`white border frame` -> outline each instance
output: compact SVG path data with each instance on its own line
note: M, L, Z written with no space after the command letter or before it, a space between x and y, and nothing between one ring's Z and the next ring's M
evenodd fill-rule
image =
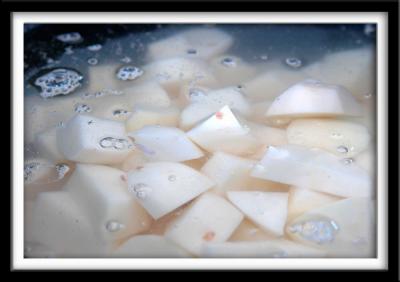
M320 12L316 13L278 12L271 13L263 12L239 13L235 12L223 13L210 12L182 13L116 12L78 12L68 13L64 12L36 13L17 12L12 14L12 45L13 55L12 59L13 73L12 81L13 113L13 169L12 208L13 219L12 232L13 236L12 245L12 269L140 269L266 269L274 270L291 269L295 270L316 269L342 270L351 269L387 269L388 265L387 256L388 252L387 235L387 189L378 189L377 202L377 258L369 259L119 259L115 258L109 259L24 259L23 248L23 138L23 73L23 57L24 23L174 23L202 23L206 22L219 23L377 23L377 134L378 156L377 162L378 172L377 176L378 186L383 188L388 187L386 177L387 149L384 145L387 138L387 121L386 117L387 107L387 38L388 24L387 13L382 12L356 13L332 13Z

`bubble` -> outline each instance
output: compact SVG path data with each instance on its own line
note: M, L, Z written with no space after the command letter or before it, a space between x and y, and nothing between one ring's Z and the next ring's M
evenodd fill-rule
M133 193L138 199L145 199L147 196L150 191L151 193L151 190L146 184L142 183L135 183L129 190L129 192Z
M43 98L47 98L62 94L62 95L66 95L72 92L81 85L81 81L83 80L83 76L76 71L68 69L61 68L57 69L54 69L43 75L37 78L34 83L34 84L42 89L40 94Z
M353 163L354 161L354 159L352 158L346 158L342 160L343 164L348 165Z
M300 59L293 57L289 57L291 58L287 58L285 61L287 65L293 68L298 68L302 66L302 61Z
M197 54L197 50L195 49L188 49L187 52L187 54L192 55L193 55Z
M100 44L92 44L94 45L87 46L87 49L90 51L94 52L98 51L102 49L102 45Z
M57 164L55 167L58 174L58 180L60 180L64 178L66 174L70 171L70 167L66 164Z
M189 96L191 100L197 100L198 98L202 98L206 96L206 93L202 90L197 88L193 88L189 90Z
M348 153L349 149L345 146L341 145L342 146L339 146L336 148L337 152L344 154Z
M261 54L260 59L264 61L268 60L268 56L266 55L262 55Z
M335 133L335 132L331 134L331 137L337 139L339 139L343 137L342 134L339 133Z
M137 67L133 66L124 66L119 69L117 73L117 78L120 80L126 81L129 80L134 80L143 75L144 71Z
M130 57L126 56L120 60L122 61L120 62L126 63L130 63L132 60Z
M230 67L236 67L236 63L234 59L229 57L225 57L227 58L223 58L221 61L221 63L223 66Z
M27 182L31 181L35 173L36 172L40 169L40 165L41 166L39 162L30 162L32 163L25 164L24 167L24 181Z
M174 175L170 175L168 178L169 181L174 182L176 180L176 176Z
M69 32L71 33L67 33L61 34L56 37L57 39L58 40L65 43L70 43L74 44L79 43L84 40L83 39L83 38L79 32Z
M339 226L334 220L328 219L322 219L318 220L313 220L307 221L293 225L288 230L293 233L297 233L304 239L319 244L324 244L332 242L335 238L336 234L339 230Z
M89 65L97 65L98 63L98 59L93 57L91 59L90 57L87 61Z
M114 110L112 114L113 116L118 117L122 117L127 116L130 112L126 110L122 109L116 109L118 110Z
M365 95L364 93L364 98L368 99L372 97L372 94L370 93L366 93Z
M74 111L77 113L88 113L92 111L91 107L89 105L83 104L78 103L78 104L75 105Z
M131 144L128 140L124 139L114 139L113 146L114 149L122 150L123 149L131 148L132 145Z
M106 137L102 139L101 138L99 145L103 148L108 148L112 147L114 142L114 138L110 137Z
M111 220L107 222L105 226L106 230L110 232L116 232L124 228L125 226L119 222L115 220Z

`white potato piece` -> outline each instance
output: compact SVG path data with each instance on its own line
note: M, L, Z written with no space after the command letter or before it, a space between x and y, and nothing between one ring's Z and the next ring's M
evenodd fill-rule
M140 83L134 84L127 88L123 90L130 106L132 107L137 106L162 107L168 107L172 104L167 92L155 81L149 80L151 81L147 81Z
M34 145L40 157L46 158L54 162L61 162L66 160L66 157L62 154L57 145L57 133L59 128L58 126L54 126L42 132L39 132L36 136Z
M288 193L274 192L246 191L231 191L227 193L228 199L251 220L264 230L281 237L284 233L284 227L286 222L288 206Z
M325 56L323 59L304 68L304 72L313 77L328 83L333 83L341 85L345 87L354 95L359 99L363 99L365 95L370 94L374 95L376 82L375 73L375 52L374 48L368 47L361 48L336 52Z
M374 201L368 198L351 198L335 202L309 211L290 222L287 227L287 234L294 240L300 243L319 248L327 252L328 256L333 257L374 257L375 253L375 223Z
M182 111L180 119L180 127L186 129L190 129L199 122L210 116L226 105L227 105L232 109L243 115L248 115L251 111L250 105L237 87L228 87L220 89L207 91L209 92L198 93L191 95L191 103Z
M129 194L126 182L121 177L125 173L117 169L106 166L82 164L77 164L75 171L64 186L64 190L69 192L71 196L85 211L91 224L98 235L105 240L112 241L123 238L144 231L149 228L151 222L151 218L136 200Z
M180 162L200 158L204 156L203 152L186 136L185 132L177 128L155 125L148 125L140 129L129 133L128 136L132 137L136 146L138 149L145 148L143 151L151 161L163 161Z
M192 83L207 86L211 86L216 85L216 80L213 75L210 68L206 62L198 59L191 59L183 57L173 57L175 58L170 58L153 62L144 66L143 69L145 74L138 80L143 81L156 81L170 93L177 93L183 84Z
M309 147L315 147L323 149L340 157L349 158L355 156L368 147L371 138L367 128L361 124L344 121L325 119L298 119L291 122L286 131L287 133L287 138L289 143Z
M245 93L248 98L254 101L259 101L272 100L280 95L284 91L292 85L303 80L307 78L307 77L304 73L297 70L290 70L286 68L279 63L271 63L267 71L249 80L243 84L243 88Z
M368 147L368 148L356 156L354 159L355 164L366 170L371 176L373 176L375 172L375 163L376 165L375 156L375 149L372 145Z
M138 235L130 238L115 250L112 254L113 257L134 258L176 258L191 257L191 255L183 249L166 239L162 236L154 235Z
M252 66L238 57L228 54L214 58L210 61L210 65L217 80L220 86L239 85L253 77L256 73L256 67Z
M219 195L224 196L227 191L238 190L251 190L274 191L280 191L285 189L285 185L255 178L250 176L250 173L253 167L256 163L256 161L221 152L215 152L201 168L201 172L217 183L216 184L211 191Z
M126 121L126 128L128 132L140 129L147 125L155 125L170 126L175 127L179 124L180 109L174 106L166 107L160 107L145 105L138 105L133 107L132 112L130 116Z
M248 219L246 217L236 229L228 241L230 242L251 241L268 241L273 240L277 238L277 236L272 234L273 233L268 233L264 231L251 221Z
M152 162L144 164L140 169L130 171L128 174L128 180L129 190L137 200L151 215L155 220L176 209L182 205L193 199L213 186L214 182L204 175L189 167L180 163L168 162Z
M180 56L195 57L206 59L208 59L224 52L232 45L233 39L230 35L219 29L213 28L193 28L185 31L150 44L149 43L147 56L148 60L158 60L170 57Z
M194 128L187 132L188 137L201 147L210 152L221 151L233 154L242 155L254 153L261 144L255 137L250 134L250 129L240 123L237 117L232 112L229 106L225 106L212 116Z
M311 210L334 202L343 199L343 198L311 190L298 187L292 186L289 191L288 216L288 221L300 215L309 210Z
M324 257L326 252L287 240L279 239L281 240L257 241L253 241L212 243L204 243L202 247L201 256L203 257L226 258L317 258Z
M246 124L250 129L252 134L256 137L258 141L264 145L269 146L276 146L288 144L287 133L285 129L277 128L265 125L252 122L247 122Z
M68 192L61 191L55 192L48 192L40 194L35 204L33 214L32 233L33 231L34 241L48 247L59 257L96 257L103 256L109 252L113 247L111 243L101 239L93 228L89 219L84 211L82 206L75 201Z
M353 163L349 164L332 154L320 149L311 149L306 147L295 145L284 145L275 147L270 146L262 159L253 169L251 175L260 178L275 181L318 191L343 197L371 197L373 194L373 188L370 176L367 172Z
M165 233L165 237L174 242L188 251L196 255L200 255L202 243L207 242L225 242L239 225L243 218L242 213L236 209L233 205L223 198L211 193L205 193L189 206L182 215L169 226Z
M358 116L362 115L362 110L361 106L355 98L343 87L336 85L328 84L312 79L308 79L295 84L286 90L276 98L266 112L266 118L288 118L311 117L326 117L349 116Z
M150 162L150 159L141 151L137 149L134 149L123 162L120 166L120 169L126 172L127 172L134 169L140 168L144 164Z
M97 118L87 115L78 115L67 122L65 126L60 128L57 135L57 139L58 147L63 155L69 160L85 163L108 164L114 164L122 162L129 154L133 148L133 144L126 134L124 124L120 122Z
M251 103L251 110L250 117L252 121L260 123L264 123L268 121L265 116L265 114L271 105L273 101L274 100L262 100L260 101ZM244 93L247 93L245 92L247 91L243 90Z

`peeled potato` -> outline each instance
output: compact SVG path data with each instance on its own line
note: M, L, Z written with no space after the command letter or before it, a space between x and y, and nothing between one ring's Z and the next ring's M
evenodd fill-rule
M146 147L143 151L150 160L155 161L173 161L178 162L201 158L204 156L203 152L186 136L185 132L177 128L153 125L148 125L136 131L128 133L129 136L133 138L135 145L140 149Z
M151 215L154 219L158 219L186 203L212 187L215 183L204 175L193 169L183 164L171 162L152 162L143 165L140 169L133 170L128 173L128 181L129 189L137 200Z
M122 91L124 92L129 105L132 107L137 106L162 107L167 107L171 105L171 101L169 97L167 92L155 81L145 81L141 83L136 83L125 89Z
M291 86L276 98L266 112L266 118L288 118L311 117L326 117L349 116L358 116L362 115L362 108L355 98L344 88L340 86L323 83L317 80L307 79Z
M284 227L286 222L288 205L288 193L275 192L245 191L231 191L227 193L228 199L252 221L265 231L270 232L278 236L282 236L284 233Z
M345 121L326 119L299 119L291 122L291 123L287 128L287 136L289 143L309 147L317 147L330 152L340 157L347 158L352 157L358 154L362 151L366 149L370 141L370 135L366 127L359 124Z
M264 241L276 239L277 236L266 232L260 228L250 220L245 218L237 228L228 241L232 242L249 241Z
M37 134L35 140L35 147L38 151L39 155L52 161L57 162L65 161L66 157L62 154L57 145L57 134L59 127L55 126Z
M211 193L205 193L189 206L179 218L173 222L171 224L166 231L165 237L174 242L188 251L193 254L198 255L201 250L202 243L207 242L223 242L227 240L243 219L243 215L231 204L223 198Z
M287 232L290 237L300 243L309 245L323 250L327 252L328 256L335 257L373 257L375 252L374 201L367 198L351 198L335 202L309 211L291 221L287 228Z
M376 156L375 155L375 149L371 146L368 147L368 148L356 156L354 159L355 164L366 170L371 176L373 176L375 171L375 166L377 163L375 160Z
M373 187L371 179L367 172L353 163L346 163L334 155L319 149L311 149L306 147L295 145L285 145L276 147L270 146L263 158L253 169L251 175L255 177L279 182L297 186L343 197L371 197L373 194Z

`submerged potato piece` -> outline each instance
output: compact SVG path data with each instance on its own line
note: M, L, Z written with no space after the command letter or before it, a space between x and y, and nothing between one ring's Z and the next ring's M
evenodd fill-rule
M35 204L32 217L32 224L34 241L48 247L59 257L97 257L106 255L112 248L112 243L105 241L101 238L93 227L89 219L82 206L77 203L71 196L69 192L61 191L55 192L48 192L40 194Z
M132 137L136 146L140 150L142 150L151 161L163 161L180 162L200 158L204 156L203 152L186 136L185 132L177 128L155 125L148 125L140 129L129 133L128 136Z
M321 250L300 244L288 240L280 239L279 240L257 241L228 242L216 243L207 243L203 244L201 252L201 257L228 258L301 258L319 258L325 256L325 252Z
M251 175L254 177L275 181L331 194L343 197L371 197L373 193L371 178L367 172L353 163L348 163L328 152L318 149L311 149L306 147L295 145L285 145L276 147L270 146L261 160L253 169Z
M250 133L250 129L240 123L236 117L232 112L229 106L225 106L212 116L194 128L187 132L188 137L201 147L209 152L222 151L228 153L240 155L250 154L256 151L257 148L262 144Z
M175 58L170 58L153 62L143 67L144 71L144 75L140 79L141 81L154 80L158 82L161 86L171 93L175 93L179 91L180 87L184 84L191 83L195 83L206 86L212 86L216 84L216 81L207 63L201 60L182 57L173 57Z
M355 164L366 170L371 176L374 174L375 170L375 164L377 163L375 160L375 150L374 148L371 144L368 148L356 156L354 159Z
M327 252L328 256L335 257L373 257L375 253L375 220L374 201L367 198L351 198L338 201L309 211L291 221L287 226L287 234L294 240L300 243L319 248Z
M130 238L115 250L112 254L113 257L136 258L174 258L191 257L191 255L183 249L172 242L166 239L162 236L154 235L138 235Z
M120 122L97 118L87 115L76 115L73 119L69 120L65 126L60 128L57 135L57 139L58 147L64 156L69 160L85 163L108 164L114 164L122 162L129 154L133 148L133 144L126 134L124 124Z
M284 233L284 227L286 222L288 205L288 193L274 192L246 191L231 191L227 193L228 199L252 221L264 230L272 233L278 236L282 236Z
M237 228L229 239L228 241L232 242L243 241L267 241L271 240L276 239L277 236L265 231L260 228L250 220L245 218Z
M255 178L250 176L250 173L256 161L221 152L215 152L212 156L201 168L201 172L217 183L212 189L212 192L223 196L227 191L238 190L251 190L274 191L283 191L285 185Z
M370 140L370 135L366 127L360 124L344 121L325 119L299 119L291 122L287 129L287 136L289 143L309 147L317 147L330 152L340 157L352 157L358 154L367 148Z
M226 51L233 43L233 38L229 35L221 30L213 28L193 28L150 44L149 43L147 58L150 60L157 60L170 57L180 56L195 57L207 59L222 53Z
M69 192L71 196L85 211L91 224L94 228L95 232L105 240L112 241L126 237L143 231L149 228L151 222L151 218L135 199L132 198L127 189L127 183L120 177L125 173L117 169L106 166L81 164L77 164L76 169L64 187L64 190Z
M316 208L321 207L327 204L329 204L342 199L343 198L319 192L299 187L292 186L289 191L288 217L288 220L292 219L300 215L309 210Z
M213 186L214 182L204 175L189 167L180 163L168 162L152 162L144 164L140 169L130 171L128 174L128 180L129 190L137 200L151 215L155 220L174 210L189 201L193 199Z
M290 70L280 66L276 64L272 64L269 68L269 70L243 83L243 88L245 93L248 98L254 101L259 101L272 100L280 95L284 91L292 85L301 81L307 78L307 77L304 73L297 70Z
M133 107L138 105L142 106L159 107L167 107L171 105L171 101L169 97L167 92L155 81L147 81L137 84L135 84L123 90L130 106Z
M295 84L286 90L276 98L266 112L266 117L271 118L288 118L311 117L326 117L349 116L358 116L362 115L362 108L355 98L344 88L340 86L323 83L319 81L311 79L308 79Z
M254 76L256 72L256 68L250 65L237 56L227 54L225 55L216 57L210 61L211 67L215 76L218 81L219 85L224 86L235 85L239 85L248 80Z
M285 129L277 128L265 125L252 122L247 122L246 124L248 125L251 130L251 133L256 137L258 141L264 145L269 146L276 146L283 145L288 143L287 134Z
M341 85L347 88L352 94L361 99L363 99L365 95L374 95L376 90L375 89L376 80L375 75L375 49L368 47L337 52L327 55L321 60L305 67L303 71L312 77L328 83L333 83Z
M132 112L130 116L126 121L126 127L127 131L132 131L140 129L147 125L178 126L180 112L178 108L173 106L169 107L162 107L143 105L134 106Z
M57 133L59 129L59 127L58 126L54 126L44 131L37 134L36 136L34 145L37 150L39 155L42 157L46 158L55 162L60 162L66 160L66 157L62 154L57 145Z
M206 193L201 196L187 208L182 215L169 226L165 233L165 237L174 242L188 251L196 255L200 254L202 242L223 242L227 240L243 219L242 213L236 209L233 205L223 198L211 193Z
M191 103L182 111L180 119L180 128L187 129L191 128L199 122L210 116L226 105L227 105L232 109L243 115L248 115L251 111L250 105L244 97L237 87L228 87L216 90L211 90L207 92L198 92L191 95Z

